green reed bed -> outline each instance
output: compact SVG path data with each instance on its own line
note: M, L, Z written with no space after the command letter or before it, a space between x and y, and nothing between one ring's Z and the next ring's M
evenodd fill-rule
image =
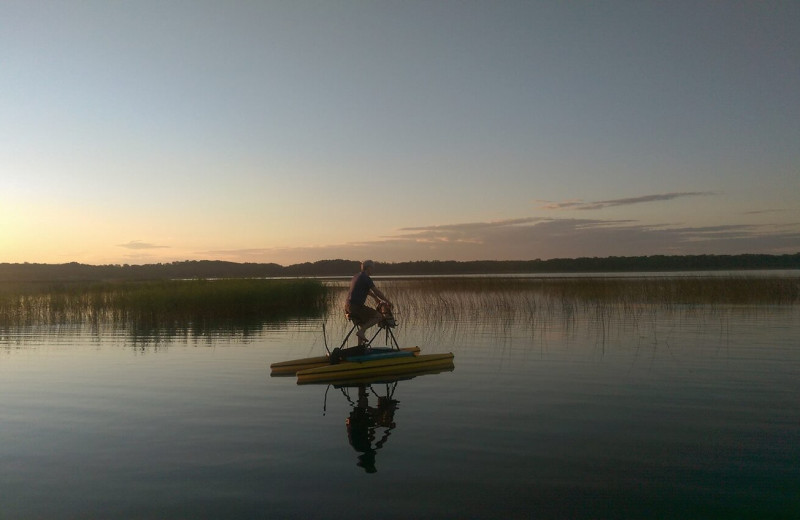
M283 280L247 279L228 279L224 280L178 280L143 282L57 284L8 284L0 286L0 325L75 323L105 321L142 328L212 326L286 319L295 316L317 316L325 309L327 298L327 286L316 280L303 279Z

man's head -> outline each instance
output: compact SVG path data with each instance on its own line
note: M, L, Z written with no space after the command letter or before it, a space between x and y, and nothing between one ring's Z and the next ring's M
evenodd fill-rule
M374 266L374 262L371 260L364 260L361 264L361 270L363 271L367 271L368 269L372 269Z

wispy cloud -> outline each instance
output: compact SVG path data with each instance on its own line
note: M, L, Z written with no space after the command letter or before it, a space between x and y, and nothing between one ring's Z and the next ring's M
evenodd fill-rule
M685 254L794 253L800 251L800 224L778 225L735 224L714 226L684 226L676 224L644 224L635 220L588 219L565 219L529 217L494 221L447 224L401 228L395 233L374 240L316 247L206 251L200 256L237 261L272 262L285 265L298 262L340 258L352 259L371 258L388 261L501 259L523 259L596 256L634 256L664 254Z
M416 227L411 227L401 228L400 231L450 231L454 232L463 231L472 231L482 229L500 228L527 224L551 219L547 219L536 217L527 217L525 218L509 219L484 222L478 222L428 226Z
M740 214L747 215L752 215L773 214L778 214L783 213L787 210L777 209L766 209L764 210L756 210L743 212Z
M136 240L123 244L117 244L118 247L134 250L141 250L156 249L169 248L169 246L158 245L137 240Z
M589 202L578 199L574 199L560 202L544 201L539 201L547 203L541 208L551 210L565 210L569 209L580 210L600 210L605 208L664 201L687 197L704 196L709 196L716 195L716 193L707 191L703 192L677 192L647 195L635 197L605 200L599 201Z
M800 225L783 226L775 225L735 224L703 227L668 224L646 225L634 220L578 219L538 219L530 218L489 223L485 227L477 223L463 225L433 226L411 230L395 237L410 244L435 244L443 253L446 248L454 259L469 258L542 258L588 256L630 256L660 254L730 254L750 252L773 253L796 252L800 245Z

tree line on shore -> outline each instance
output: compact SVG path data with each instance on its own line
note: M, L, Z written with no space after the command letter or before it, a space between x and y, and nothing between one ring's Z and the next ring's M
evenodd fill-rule
M518 261L421 261L386 263L379 262L375 274L380 276L427 275L514 274L686 271L777 269L800 269L800 253L780 255L751 254L731 255L664 255L625 257L595 257ZM240 263L209 260L133 265L90 265L73 262L64 264L0 263L0 281L11 282L86 281L103 280L148 280L194 278L257 278L280 277L334 277L351 275L359 270L360 261L336 259L283 266L275 263Z

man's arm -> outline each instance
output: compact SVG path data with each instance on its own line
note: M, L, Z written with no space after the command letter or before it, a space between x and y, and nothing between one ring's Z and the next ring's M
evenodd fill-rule
M373 287L370 291L370 296L372 296L379 303L382 301L387 301L385 302L390 303L383 293L376 287Z

